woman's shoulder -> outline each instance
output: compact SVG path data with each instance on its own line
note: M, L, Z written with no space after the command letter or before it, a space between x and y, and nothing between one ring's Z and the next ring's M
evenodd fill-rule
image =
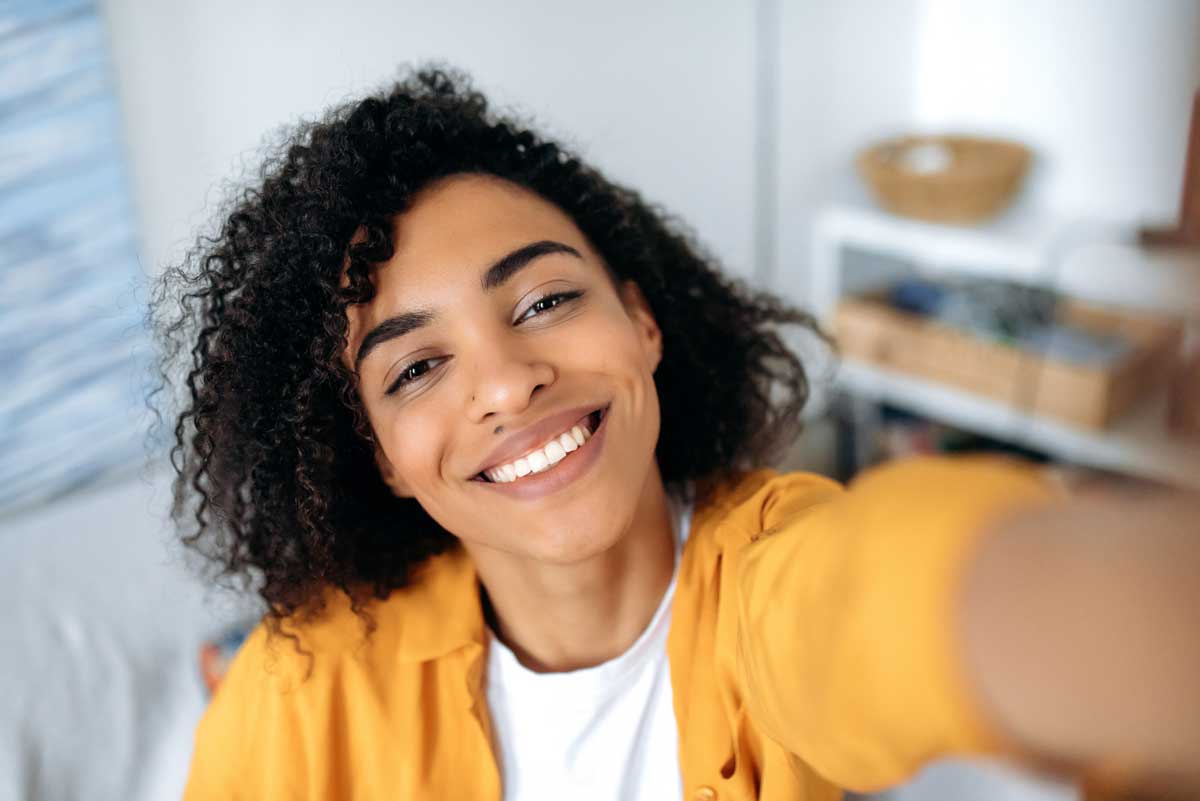
M263 682L287 691L343 673L348 663L368 670L376 663L389 665L432 658L478 639L483 620L474 591L475 576L470 560L460 548L430 558L418 568L409 584L392 590L383 598L364 594L355 599L345 591L332 587L324 589L314 603L304 610L271 623L264 619L254 628L235 656L226 679L237 676L244 687L256 690Z
M865 471L846 487L834 480L812 472L782 472L769 468L728 472L696 483L696 525L731 525L756 534L841 497L853 489L846 501L879 505L891 511L897 502L940 495L938 489L946 487L971 487L970 495L989 494L984 490L1016 484L1045 489L1049 478L1039 467L1013 458L989 454L967 456L925 455L891 461Z
M838 482L816 473L801 471L781 472L772 468L760 468L755 470L730 471L697 483L694 525L697 530L724 529L752 538L794 515L839 495L843 489Z
M268 690L291 692L312 678L328 672L314 669L319 665L325 666L356 650L356 644L367 638L369 623L356 612L350 597L340 590L327 589L303 611L278 619L263 618L254 626L238 649L219 685L214 700L227 695L255 695Z

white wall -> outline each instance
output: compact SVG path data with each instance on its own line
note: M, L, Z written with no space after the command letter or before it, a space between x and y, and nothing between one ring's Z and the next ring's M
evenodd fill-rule
M213 189L241 164L255 164L254 152L265 132L386 80L401 63L436 56L468 69L499 104L516 103L618 180L629 184L686 219L732 271L750 275L753 250L753 6L749 4L666 0L649 4L631 0L596 3L523 0L495 3L448 0L436 3L365 0L343 5L313 0L210 1L170 0L101 0L110 29L143 233L146 272L153 272L178 255L222 195Z
M922 0L841 0L837 2L782 2L780 24L778 219L776 233L778 259L774 269L774 285L795 301L803 302L808 283L810 217L828 199L855 191L852 162L855 152L868 142L904 131L909 123L915 93L914 72L916 36L922 11Z
M423 4L360 0L342 7L316 0L190 1L102 0L109 21L138 199L147 272L178 256L221 195L217 186L254 161L263 133L386 80L401 63L436 56L466 67L501 105L515 103L612 175L682 216L735 274L762 276L793 299L803 301L811 214L831 197L862 194L850 161L857 150L877 138L913 130L970 130L1016 136L1034 145L1040 158L1026 200L1056 213L1131 219L1170 219L1177 207L1190 93L1200 82L1200 2L1196 0L1064 0L1055 4L1035 0L761 0L739 3L615 0L603 4L517 0L502 5L458 0ZM756 57L773 69L771 137L755 137ZM761 42L776 50L764 62L756 48L754 20L764 10L779 23ZM774 160L773 179L754 186L756 158Z
M1192 95L1200 85L1200 3L1195 0L970 0L925 0L917 50L914 121L924 129L943 130L949 128L1014 136L1032 145L1041 162L1029 186L1029 203L1057 214L1094 216L1122 221L1173 220L1177 216Z

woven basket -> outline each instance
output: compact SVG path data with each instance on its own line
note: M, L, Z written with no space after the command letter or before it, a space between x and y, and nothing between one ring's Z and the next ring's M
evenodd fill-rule
M1003 210L1013 199L1027 170L1031 155L1029 149L1016 142L960 136L911 136L881 142L863 151L857 158L858 169L882 205L896 214L939 222L976 222L992 216ZM916 169L911 163L913 155L929 155L931 148L944 164L926 164L926 170Z

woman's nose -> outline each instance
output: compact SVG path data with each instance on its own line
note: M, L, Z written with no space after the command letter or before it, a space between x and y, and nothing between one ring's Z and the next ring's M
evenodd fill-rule
M477 357L469 389L468 416L474 423L492 419L500 421L524 411L539 390L553 383L556 373L555 368L534 349L512 342L494 341Z

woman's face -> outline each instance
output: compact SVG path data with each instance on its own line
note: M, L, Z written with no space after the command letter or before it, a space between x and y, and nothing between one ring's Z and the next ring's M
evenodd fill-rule
M489 176L457 175L426 188L395 222L395 255L374 274L377 294L370 303L351 307L347 363L358 368L361 397L376 436L381 474L397 496L414 497L437 522L471 547L491 549L542 562L564 564L579 561L611 547L629 527L647 482L661 481L653 458L661 421L653 373L661 357L661 336L643 296L631 282L616 288L601 259L567 215L532 192Z

